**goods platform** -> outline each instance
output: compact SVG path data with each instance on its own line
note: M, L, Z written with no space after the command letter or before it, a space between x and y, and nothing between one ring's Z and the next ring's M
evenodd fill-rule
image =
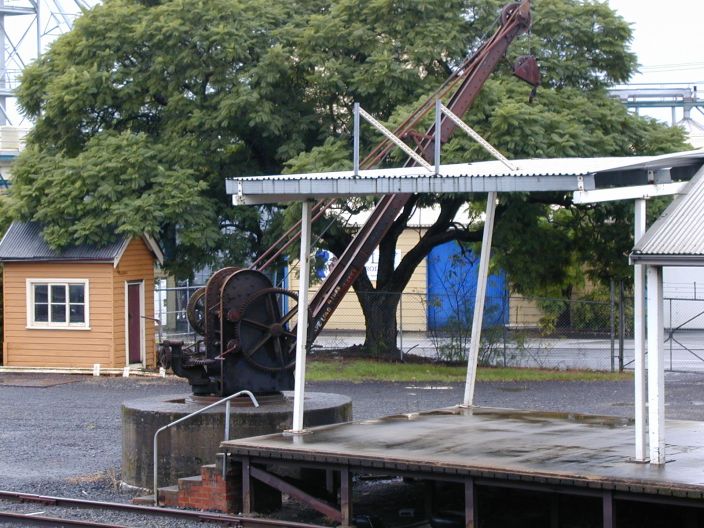
M252 479L263 482L309 505L344 526L351 525L352 514L351 475L373 473L464 484L465 527L476 526L475 492L479 486L503 487L600 498L604 528L614 527L614 501L636 501L668 504L698 509L704 505L704 422L667 420L667 463L660 465L633 462L632 458L634 427L631 420L614 417L457 406L430 411L392 416L313 428L301 434L282 433L223 442L222 447L230 459L242 464L243 490L243 511L248 514L252 507ZM340 500L326 501L294 486L268 469L272 467L319 468L335 472L335 494Z

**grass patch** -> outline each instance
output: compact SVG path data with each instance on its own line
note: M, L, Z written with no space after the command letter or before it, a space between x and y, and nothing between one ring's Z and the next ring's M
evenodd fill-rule
M393 363L360 359L331 361L314 360L308 362L306 378L309 381L345 381L352 382L375 381L400 382L417 382L432 381L449 383L454 382L465 382L466 366L452 366L437 364ZM531 381L618 381L632 379L632 373L617 373L590 371L533 369L525 368L479 368L477 375L478 381L526 382Z

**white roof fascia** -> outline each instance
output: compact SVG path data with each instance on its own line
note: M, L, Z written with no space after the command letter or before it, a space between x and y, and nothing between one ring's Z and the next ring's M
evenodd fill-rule
M156 257L159 264L163 265L164 260L164 256L163 252L158 244L154 238L150 235L146 233L142 235L142 238L145 243L154 254Z
M499 161L440 165L439 175L429 174L421 167L408 167L364 170L355 175L353 171L343 171L265 176L240 177L226 180L227 194L233 194L233 204L256 204L339 197L366 196L400 193L542 192L549 191L590 191L595 189L595 174L600 173L643 170L655 172L655 183L665 183L657 180L657 174L673 167L692 165L698 160L704 161L704 149L658 156L538 159L511 160L518 170L512 171Z
M153 237L145 233L140 237L148 248L155 256L160 265L163 265L164 257L163 253ZM135 237L126 238L113 262L114 267L117 267L124 253L131 242Z
M133 238L134 237L126 237L113 261L113 265L116 269L123 255Z
M682 194L677 196L637 243L628 257L630 263L654 265L678 265L682 266L697 265L704 260L704 233L701 228L702 206L704 199L704 167L702 167L688 183Z
M681 194L688 183L687 181L664 184L656 184L615 188L601 189L586 191L575 191L573 194L573 203L578 204L583 204L622 200L635 199L647 199L658 196Z

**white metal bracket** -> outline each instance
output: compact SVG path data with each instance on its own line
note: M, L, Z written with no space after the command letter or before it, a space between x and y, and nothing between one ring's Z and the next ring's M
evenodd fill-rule
M353 124L354 128L353 137L353 149L354 155L353 164L355 177L359 175L360 165L360 117L364 119L421 166L427 170L438 175L440 168L441 124L441 118L443 113L488 152L513 172L519 169L479 134L463 121L455 114L438 100L436 100L436 108L434 148L435 161L434 168L420 155L363 109L358 103L354 103L353 112Z
M438 104L439 110L443 113L461 129L484 148L488 152L513 172L519 169L512 163L478 133L463 121L460 118L444 105ZM439 145L439 130L436 124L436 145ZM436 155L438 154L438 150L436 146ZM437 158L436 160L436 165L439 165Z
M399 138L363 109L358 103L354 103L354 174L359 175L359 139L360 135L359 118L360 116L375 128L380 131L383 135L402 150L421 166L430 172L433 172L433 167L424 159Z

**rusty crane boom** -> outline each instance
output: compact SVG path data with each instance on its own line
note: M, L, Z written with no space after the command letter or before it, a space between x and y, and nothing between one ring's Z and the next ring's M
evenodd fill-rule
M296 334L295 322L296 307L283 314L280 296L287 296L296 301L297 293L275 287L262 270L277 257L276 245L248 268L226 267L214 273L205 287L195 293L189 302L188 313L191 325L204 338L189 349L179 342L164 341L161 352L162 360L171 366L176 374L188 378L195 394L226 396L245 389L261 394L293 389L295 358ZM531 23L530 0L507 4L501 12L499 29L464 62L450 78L395 131L396 136L414 138L417 152L427 160L432 160L436 133L434 125L423 134L415 130L423 116L434 106L434 100L453 92L446 107L459 117L465 114L515 38L529 29ZM336 265L309 303L309 343L318 336L346 293L360 274L366 262L410 198L411 194L390 194L381 198L368 220L339 258ZM536 60L530 56L520 57L513 70L516 75L535 87L540 83ZM394 146L386 140L373 149L363 163L363 167L372 167L379 163ZM447 142L458 125L443 115L439 137L442 143ZM279 252L296 239L298 226L294 226L280 240ZM320 217L331 204L327 202L317 204L313 211L314 219ZM413 166L416 162L410 158L405 166Z

